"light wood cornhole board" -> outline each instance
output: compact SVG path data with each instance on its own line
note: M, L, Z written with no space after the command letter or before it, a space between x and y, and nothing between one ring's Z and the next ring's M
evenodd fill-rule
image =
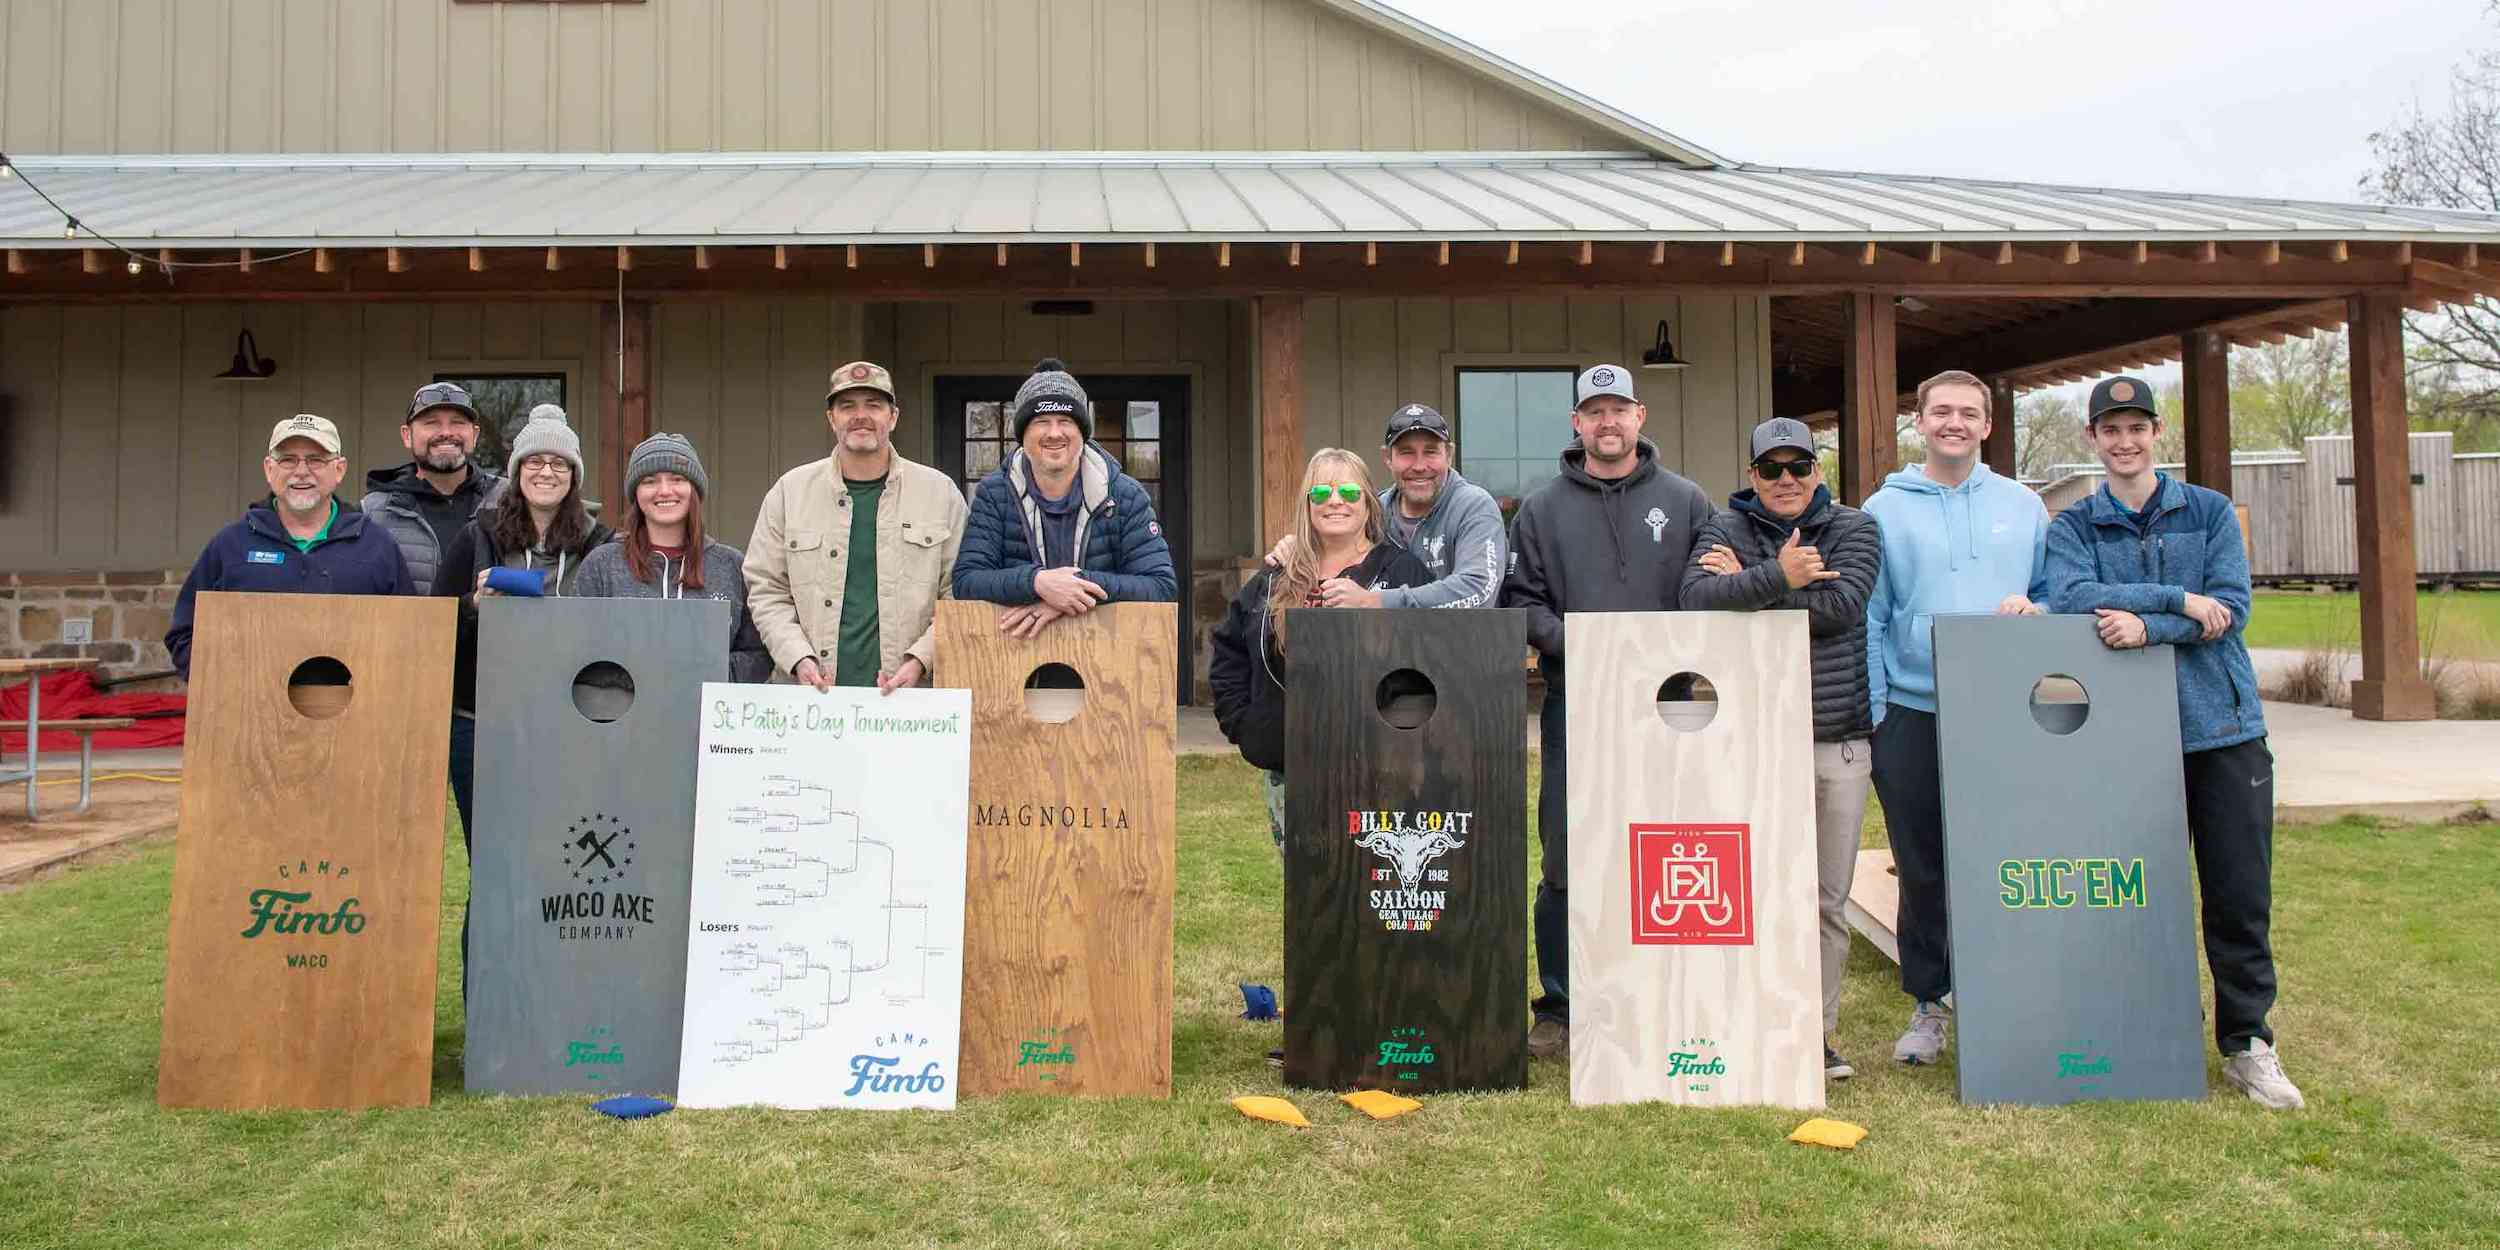
M1570 835L1568 889L1572 1012L1570 1090L1575 1105L1662 1101L1687 1105L1819 1107L1824 1101L1808 625L1802 611L1569 614L1566 623ZM1707 704L1659 703L1661 684L1684 671L1707 677L1717 696L1716 713L1694 728Z
M447 598L275 595L211 592L197 598L185 768L171 907L158 1095L161 1106L229 1109L412 1106L429 1102L456 602ZM344 663L352 683L307 691L302 705L332 714L318 720L298 711L287 681L300 664L319 656Z
M948 600L938 603L936 686L971 690L973 723L964 931L962 1093L974 1096L1012 1091L1163 1097L1170 1095L1175 855L1175 606L1168 604L1114 604L1056 622L1031 642L1001 636L994 604ZM1046 690L1036 705L1076 710L1072 719L1050 724L1028 715L1025 683L1042 664L1063 664L1083 678L1081 697Z
M2206 1093L2193 882L2185 808L2174 652L2168 646L2115 651L2101 645L2092 616L2013 617L1951 615L1934 620L1946 886L1956 1016L1954 1046L1960 1096L1965 1103L2057 1104L2085 1100L2197 1099ZM2035 684L2056 675L2079 681L2089 703L2051 701L2037 719L2031 706Z
M1520 1087L1525 1082L1527 1017L1526 770L1524 684L1514 661L1525 644L1525 614L1517 610L1295 610L1288 611L1284 943L1285 1081L1308 1089L1376 1088L1408 1093ZM1384 682L1404 669L1423 676L1434 689L1428 718L1419 702L1397 703L1414 681Z
M684 1005L690 864L694 838L696 749L704 682L727 680L732 605L723 600L530 599L496 596L480 602L470 956L464 1078L470 1092L526 1095L576 1092L667 1094L676 1091ZM576 703L575 678L601 661L622 666L633 685L624 709ZM583 707L615 719L593 722Z

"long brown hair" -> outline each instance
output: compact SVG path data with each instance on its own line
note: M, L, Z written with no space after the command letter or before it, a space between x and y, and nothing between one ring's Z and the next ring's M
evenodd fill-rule
M1386 515L1370 479L1367 463L1354 452L1331 447L1316 451L1308 462L1296 505L1292 556L1274 576L1267 603L1271 634L1281 646L1285 635L1284 610L1305 605L1306 598L1322 581L1317 540L1310 521L1312 508L1308 496L1312 486L1345 478L1361 484L1364 512L1363 539L1374 547L1386 539Z
M507 482L503 494L484 519L488 535L498 552L507 557L521 552L542 549L533 514L517 480ZM593 534L593 523L580 497L579 482L575 480L558 504L546 534L543 549L550 553L570 553L579 549Z
M621 532L625 558L634 579L645 584L654 584L658 575L657 560L647 533L647 524L638 499L629 499L622 521ZM697 491L689 496L685 525L685 559L680 576L681 585L688 590L703 590L702 558L706 543L702 519L703 505L702 495ZM629 488L629 496L639 493Z

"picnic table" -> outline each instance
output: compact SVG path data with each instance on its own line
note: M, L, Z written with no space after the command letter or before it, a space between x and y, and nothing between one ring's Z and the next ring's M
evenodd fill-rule
M0 659L0 678L23 676L27 681L26 760L22 771L0 767L0 785L22 780L26 786L26 809L29 822L40 819L38 804L40 761L40 732L65 730L78 734L80 742L79 799L73 814L87 811L92 801L93 764L92 735L99 730L129 727L134 722L125 718L98 718L42 723L40 713L41 676L47 673L95 668L100 661L83 658L58 658L50 659Z

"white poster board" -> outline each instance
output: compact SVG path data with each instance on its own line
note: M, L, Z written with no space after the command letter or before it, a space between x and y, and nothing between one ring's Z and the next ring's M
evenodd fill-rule
M881 697L874 689L705 683L698 770L680 1105L952 1109L958 1088L971 699L967 691L911 689Z

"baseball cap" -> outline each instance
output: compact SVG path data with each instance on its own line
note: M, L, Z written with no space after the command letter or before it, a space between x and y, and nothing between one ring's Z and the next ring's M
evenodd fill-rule
M282 443L291 438L307 438L319 444L327 453L334 455L341 453L342 445L338 429L331 421L314 414L297 414L277 422L273 428L268 443L268 450L273 453Z
M1755 427L1752 433L1750 459L1757 462L1774 449L1789 448L1803 452L1810 458L1816 454L1811 431L1805 423L1793 418L1773 418Z
M440 408L450 408L466 414L473 423L479 422L479 416L469 393L461 386L448 382L433 382L418 388L403 419L403 426L428 410Z
M2158 420L2160 415L2155 407L2155 392L2142 379L2130 376L2119 376L2103 380L2092 390L2087 407L2086 424L2088 428L2106 413L2130 409L2139 410Z
M1639 402L1635 393L1630 372L1618 364L1600 364L1580 373L1575 386L1575 408L1600 395L1612 395L1634 403Z
M844 391L854 389L869 389L882 393L892 402L896 396L890 372L883 366L867 361L855 361L837 368L830 376L826 402L830 405L835 396Z
M1388 418L1384 436L1384 446L1394 444L1403 434L1418 431L1426 432L1446 441L1453 438L1451 427L1445 417L1434 408L1420 403L1410 403L1395 410Z

